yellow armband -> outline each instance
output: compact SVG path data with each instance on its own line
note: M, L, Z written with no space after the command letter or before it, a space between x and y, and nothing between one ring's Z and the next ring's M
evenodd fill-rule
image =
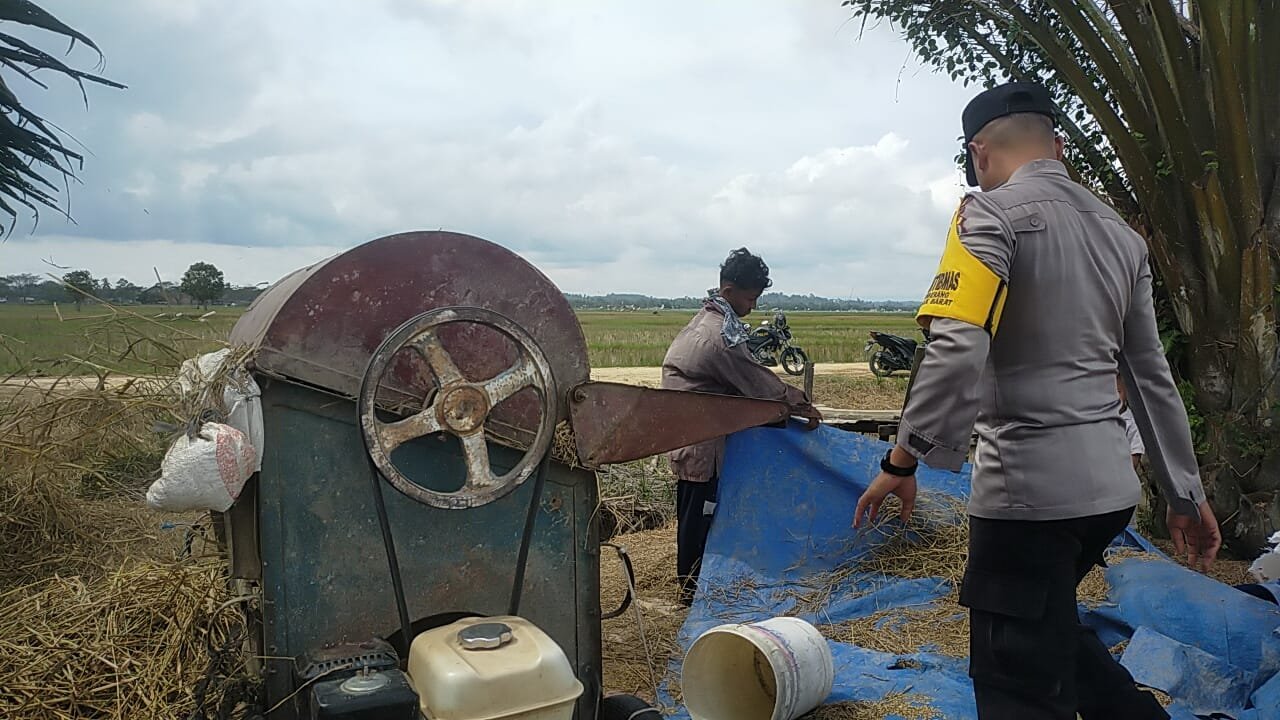
M916 316L917 320L926 317L941 317L954 319L981 327L994 337L1002 314L1006 295L1006 283L963 245L959 234L962 206L953 217L944 252L936 275Z

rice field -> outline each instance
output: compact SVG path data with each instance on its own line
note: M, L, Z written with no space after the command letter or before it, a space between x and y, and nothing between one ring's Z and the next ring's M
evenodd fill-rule
M101 305L85 305L79 312L71 305L0 305L0 375L36 367L45 374L93 375L104 369L123 374L147 373L159 365L169 365L175 356L188 357L216 348L245 309L220 307L205 311L187 306L129 306L114 311ZM668 345L693 315L690 311L587 312L579 313L593 367L650 367L660 365ZM910 314L797 312L787 314L796 344L804 349L815 363L861 362L868 331L875 329L919 339ZM151 341L136 345L137 330L145 325ZM772 314L758 312L747 318L755 325Z
M22 305L0 304L0 377L15 373L57 376L69 375L146 374L180 364L181 360L222 347L231 327L243 312L243 308L212 308L208 311L186 306L127 306L113 309L102 305L86 304L79 311L72 305Z
M660 365L670 342L692 317L693 313L677 311L595 312L579 312L579 318L587 338L593 367L636 367ZM839 313L795 312L786 314L793 333L793 343L803 348L814 363L859 362L864 359L864 348L869 330L884 331L919 339L912 316L904 313ZM763 320L772 318L772 314L757 312L747 318L753 327Z

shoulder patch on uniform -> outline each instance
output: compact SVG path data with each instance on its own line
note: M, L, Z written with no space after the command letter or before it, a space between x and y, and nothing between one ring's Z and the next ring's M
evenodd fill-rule
M944 252L934 279L917 314L917 319L942 317L954 319L983 328L992 335L996 333L1003 310L1006 294L1006 283L965 247L960 238L963 231L964 211L969 199L967 195L953 216Z

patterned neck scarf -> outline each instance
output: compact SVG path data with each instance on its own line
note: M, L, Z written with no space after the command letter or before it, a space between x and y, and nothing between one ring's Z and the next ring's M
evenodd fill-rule
M709 309L714 308L724 316L721 332L727 347L733 347L747 341L749 337L749 328L736 314L732 307L723 297L717 295L704 300L704 308Z

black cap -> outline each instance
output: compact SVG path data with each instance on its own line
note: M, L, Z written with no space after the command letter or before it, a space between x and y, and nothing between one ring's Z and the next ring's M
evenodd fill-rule
M1037 113L1047 116L1056 122L1056 107L1047 89L1038 83L1012 82L992 88L976 96L965 108L962 115L964 133L966 180L971 187L979 185L968 144L988 123L1001 117L1021 113Z

